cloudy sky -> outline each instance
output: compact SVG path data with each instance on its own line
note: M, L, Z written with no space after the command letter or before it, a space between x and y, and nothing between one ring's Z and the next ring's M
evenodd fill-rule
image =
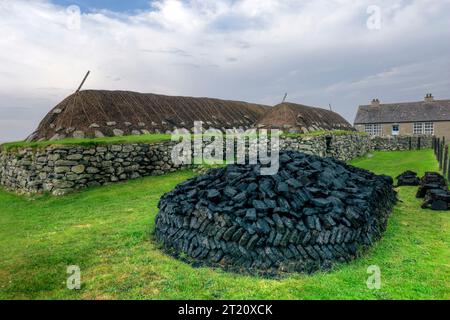
M289 94L288 101L323 107L330 105L352 123L359 104L367 104L374 96L385 102L421 100L426 93L431 92L438 98L450 98L450 0L201 0L117 1L95 0L0 0L0 141L21 140L33 131L43 116L57 103L75 90L87 70L93 71L84 88L95 89L118 89L174 95L205 96L262 103L273 105L281 101L285 92Z

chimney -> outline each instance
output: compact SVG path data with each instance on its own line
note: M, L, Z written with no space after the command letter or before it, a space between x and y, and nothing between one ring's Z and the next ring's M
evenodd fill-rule
M429 103L434 101L434 98L432 94L430 93L426 95L424 101L425 99L425 102Z
M380 102L379 99L373 99L371 103L372 106L377 107L375 106L380 106Z

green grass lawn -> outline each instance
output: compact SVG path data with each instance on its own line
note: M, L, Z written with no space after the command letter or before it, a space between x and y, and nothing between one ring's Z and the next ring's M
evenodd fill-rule
M399 196L402 201L395 208L384 238L360 259L349 264L337 266L332 272L312 275L295 274L280 280L267 279L226 273L220 270L193 267L164 254L150 238L160 196L171 189L178 183L192 176L193 172L185 171L162 177L152 177L88 190L59 198L47 196L23 197L0 191L0 299L268 299L450 299L449 277L450 273L450 213L420 210L421 201L414 198L416 187L401 187ZM431 151L380 153L353 161L354 165L395 176L408 168L421 174L429 170L437 170L437 164ZM73 291L66 289L67 265L80 265L83 288ZM367 267L378 264L382 273L382 288L376 292L366 287Z

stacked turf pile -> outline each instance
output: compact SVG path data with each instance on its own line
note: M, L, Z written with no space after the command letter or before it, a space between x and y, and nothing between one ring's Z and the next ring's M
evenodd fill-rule
M398 182L397 185L398 186L417 186L420 184L420 180L417 176L417 173L408 170L397 177Z
M391 178L375 175L367 171L349 166L342 162L294 152L283 152L280 156L280 171L275 176L260 176L260 166L241 166L231 165L225 168L211 170L206 174L184 182L162 198L159 205L160 210L156 219L156 236L169 252L206 265L221 266L229 270L268 273L288 272L292 271L311 272L328 268L335 262L346 262L357 256L359 249L369 246L381 236L386 227L388 217L396 199Z
M419 198L424 198L424 202L422 205L423 209L429 208L440 211L448 210L450 205L450 192L448 189L447 183L444 177L438 173L432 172L427 172L424 177L420 181L420 186L416 196Z
M444 177L438 173L434 172L426 172L424 176L420 181L420 185L418 191L416 195L417 198L424 198L429 190L442 190L447 191L448 189L447 183Z

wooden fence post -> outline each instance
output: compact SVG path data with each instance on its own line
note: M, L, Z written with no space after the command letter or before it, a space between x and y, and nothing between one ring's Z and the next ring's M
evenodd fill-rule
M441 154L442 152L441 158L442 163L443 161L443 156L446 143L445 138L444 136L442 139Z
M437 154L437 139L438 138L434 137L434 152L436 156Z
M437 153L437 139L434 135L433 137L433 149L436 156Z
M440 138L437 138L436 152L436 156L437 160L439 160L439 156L440 142Z
M434 153L435 150L435 144L434 135L432 138L432 147Z
M450 158L448 162L447 173L447 178L449 182L450 180Z
M421 150L421 137L418 137L417 144L417 149L420 150Z
M439 154L441 150L441 138L438 138L438 140L436 148L437 149L436 152L436 158L439 162Z
M439 142L440 144L439 139L438 137L436 140L436 159L438 158L439 146Z
M444 152L443 169L443 175L446 176L448 168L448 153L449 155L448 145L446 145L444 149L445 150Z
M437 158L437 152L438 138L436 138L435 141L435 152Z
M435 151L437 155L437 145L438 141L437 143L438 140L436 136L434 139L435 147Z

